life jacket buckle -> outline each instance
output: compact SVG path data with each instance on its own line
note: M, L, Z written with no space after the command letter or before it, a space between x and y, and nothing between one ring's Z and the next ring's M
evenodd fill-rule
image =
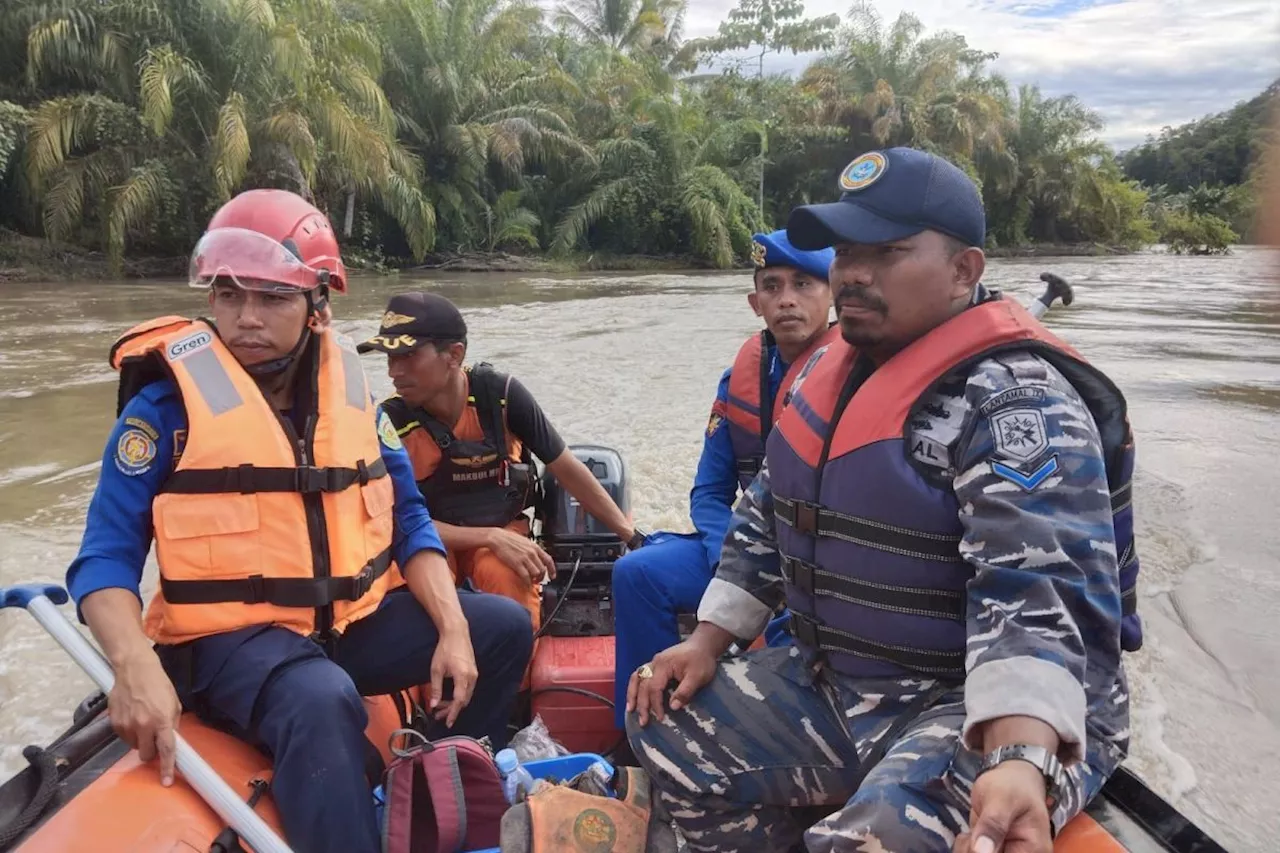
M815 566L801 560L783 556L784 579L800 591L811 597L814 593L816 588L815 579Z
M795 501L795 529L802 534L815 535L818 530L818 505L805 501Z
M789 622L789 629L793 636L803 645L816 651L820 650L817 633L818 623L814 620L797 613L792 612Z
M374 581L374 573L371 565L366 564L357 575L352 577L352 594L351 601L357 601L362 598L369 592L373 585Z
M296 481L297 491L303 494L309 494L340 491L341 487L337 480L337 469L308 466L302 466L296 470Z

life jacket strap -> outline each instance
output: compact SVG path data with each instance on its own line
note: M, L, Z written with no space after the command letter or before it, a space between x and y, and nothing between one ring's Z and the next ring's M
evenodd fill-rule
M781 556L781 568L784 579L791 585L810 596L837 598L855 604L892 612L965 622L967 611L964 593L957 591L893 585L876 583L828 572L808 562L786 555Z
M160 585L165 601L170 604L212 604L234 602L249 604L265 603L283 607L313 608L326 607L338 601L357 601L367 594L392 563L391 552L389 547L364 566L358 574L345 577L305 578L273 578L257 575L242 579L181 581L161 577Z
M745 475L753 479L758 475L762 467L764 459L764 455L757 455L736 460L736 469L739 474Z
M165 482L161 491L178 494L192 494L286 492L307 494L325 492L341 492L357 484L362 485L388 475L384 460L380 457L370 464L360 460L355 468L302 466L296 467L256 467L248 464L232 467L209 469L192 469L175 471Z
M774 495L775 518L805 535L834 537L859 545L913 558L955 563L963 562L958 550L962 537L915 530L833 511L811 502L794 500Z
M1110 493L1111 510L1113 515L1117 514L1130 507L1132 500L1132 479L1122 485L1118 488Z
M789 632L801 643L820 652L843 654L890 663L908 670L935 677L963 679L965 675L965 652L938 651L879 643L825 625L817 620L792 611L789 621Z

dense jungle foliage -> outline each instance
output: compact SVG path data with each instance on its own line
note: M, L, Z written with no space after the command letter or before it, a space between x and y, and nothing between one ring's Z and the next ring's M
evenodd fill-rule
M105 253L117 268L125 256L184 256L217 205L245 187L274 185L303 193L328 212L352 258L405 264L458 253L501 251L556 256L676 255L721 268L744 260L753 229L781 226L793 205L835 198L835 175L856 154L875 147L909 144L945 155L970 172L986 199L992 247L1086 243L1133 248L1176 233L1189 252L1232 242L1247 230L1251 205L1250 162L1262 143L1267 95L1220 116L1171 131L1120 157L1099 140L1100 117L1074 96L1048 97L1031 84L1014 88L987 67L994 57L951 32L928 32L908 13L886 22L866 3L844 17L806 18L801 0L743 0L715 37L687 40L681 33L686 0L566 0L553 12L516 0L8 0L0 10L0 227ZM814 53L820 57L795 77L763 74L764 58L772 52ZM714 73L704 70L727 56L747 59Z

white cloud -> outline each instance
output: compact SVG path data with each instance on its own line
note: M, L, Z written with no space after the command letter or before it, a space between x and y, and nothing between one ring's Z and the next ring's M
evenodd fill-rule
M1107 121L1102 138L1121 148L1141 142L1146 134L1216 112L1257 94L1280 74L1280 5L1273 0L928 0L882 0L875 5L887 23L906 10L920 18L930 33L944 28L963 34L972 47L1000 53L992 67L1015 83L1038 83L1047 95L1076 94ZM686 38L712 34L737 0L690 0L685 29ZM846 14L850 0L807 0L806 15ZM766 59L766 72L798 71L810 59L783 54Z

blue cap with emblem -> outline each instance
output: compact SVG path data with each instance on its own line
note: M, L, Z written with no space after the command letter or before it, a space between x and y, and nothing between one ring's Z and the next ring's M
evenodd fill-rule
M791 212L786 231L792 245L803 250L819 249L843 242L873 244L903 239L926 230L939 231L972 246L981 247L985 240L985 215L982 198L975 184L963 171L945 159L916 149L900 147L864 153L846 166L839 176L840 200L830 203L802 206Z
M834 250L825 247L815 251L803 251L796 248L789 240L785 230L778 230L767 234L759 233L753 234L752 261L757 269L783 266L792 267L803 271L816 278L827 281L830 266L834 258Z

